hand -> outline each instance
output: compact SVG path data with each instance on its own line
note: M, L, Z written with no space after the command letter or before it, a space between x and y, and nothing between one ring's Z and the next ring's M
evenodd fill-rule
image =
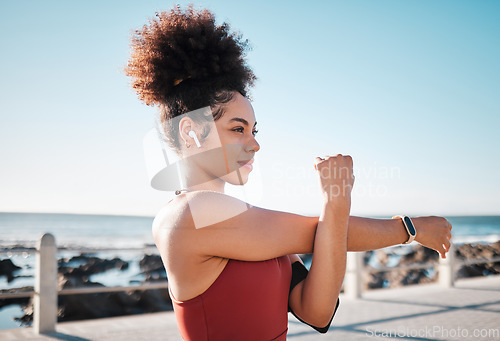
M422 245L435 250L440 253L442 258L446 258L446 252L448 252L450 247L451 232L452 226L445 218L434 216L421 217L411 218L417 233L415 240Z
M343 211L349 213L351 202L351 193L354 182L353 167L353 163L352 158L348 155L337 154L336 156L326 156L325 158L315 157L315 167L319 174L322 193L326 203L332 203L335 208Z

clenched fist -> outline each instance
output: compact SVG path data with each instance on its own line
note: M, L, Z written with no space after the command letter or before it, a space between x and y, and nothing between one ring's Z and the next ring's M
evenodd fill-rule
M350 211L351 201L351 194L354 182L353 163L351 156L338 154L335 156L325 156L324 158L318 157L315 158L315 167L318 172L322 194L325 201L332 204L339 209Z

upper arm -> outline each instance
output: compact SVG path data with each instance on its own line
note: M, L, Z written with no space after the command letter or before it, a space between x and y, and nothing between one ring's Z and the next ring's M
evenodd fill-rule
M317 326L311 323L303 307L308 303L303 301L303 296L302 294L305 280L308 276L308 272L299 256L295 254L289 255L292 266L292 276L291 291L289 295L289 302L288 300L289 311L300 321L307 324L320 333L326 333L329 328L339 304L339 300L337 299L336 307L327 325L321 326ZM302 264L301 266L295 263L298 262Z
M203 191L189 193L184 196L184 200L162 218L155 222L156 229L169 228L169 243L188 248L200 256L217 257L251 261L265 260L293 253L308 253L312 252L314 236L317 224L317 218L265 209L247 204L235 198L220 193Z

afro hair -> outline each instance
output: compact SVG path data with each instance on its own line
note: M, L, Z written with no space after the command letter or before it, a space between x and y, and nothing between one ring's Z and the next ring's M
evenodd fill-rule
M180 145L178 141L178 128L172 125L172 118L209 105L212 109L231 100L235 91L248 98L248 89L254 85L256 78L251 69L247 66L244 58L249 47L249 40L243 40L241 35L231 31L227 23L216 25L214 16L208 9L196 10L191 3L184 11L177 4L173 9L159 13L131 37L131 55L125 68L125 74L132 78L132 85L141 100L147 105L160 107L159 119L163 134L167 137L166 142L178 152L180 152ZM214 121L223 115L223 107L217 107L213 114Z
M236 91L247 97L248 88L253 85L256 78L244 59L248 46L248 40L243 40L240 34L230 32L230 28L227 23L217 26L214 15L207 9L196 11L191 3L184 12L178 5L172 10L159 13L140 30L136 30L131 41L131 56L125 69L126 75L132 77L132 85L141 100L148 105L168 106L177 115L209 105L213 105L214 98L223 91Z

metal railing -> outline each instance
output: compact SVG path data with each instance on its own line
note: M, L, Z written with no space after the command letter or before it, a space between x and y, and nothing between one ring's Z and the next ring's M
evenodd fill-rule
M98 293L126 291L131 290L135 290L168 289L168 282L151 284L127 286L105 287L85 287L69 288L58 290L58 285L57 252L68 252L91 253L115 251L151 251L157 253L156 248L107 248L77 249L57 248L54 236L47 233L42 236L38 242L36 249L15 249L2 252L11 254L22 253L36 253L36 259L35 284L34 290L8 293L0 293L0 299L23 298L28 298L33 297L33 331L37 334L52 333L56 331L58 304L58 295L68 295Z

